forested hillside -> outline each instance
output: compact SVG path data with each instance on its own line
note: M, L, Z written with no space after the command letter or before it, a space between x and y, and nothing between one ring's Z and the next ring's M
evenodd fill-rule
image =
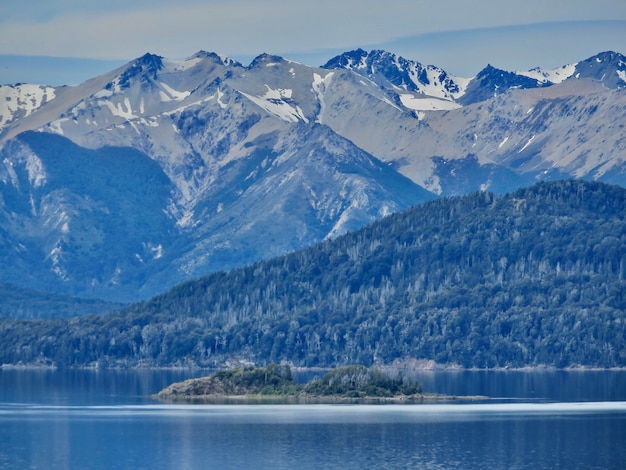
M397 359L418 358L467 367L576 366L626 366L626 189L582 180L538 184L500 197L484 192L432 201L390 216L358 231L307 249L226 273L218 273L183 284L147 302L133 305L119 314L93 316L69 320L25 321L6 319L0 323L0 363L43 363L67 366L92 365L158 366L181 365L219 366L232 359L246 359L256 363L285 362L301 366L388 363Z
M31 289L27 289L11 284L0 282L0 317L27 318L62 318L83 316L88 314L105 313L121 309L123 305L115 303L92 299L84 299L58 294L39 292Z

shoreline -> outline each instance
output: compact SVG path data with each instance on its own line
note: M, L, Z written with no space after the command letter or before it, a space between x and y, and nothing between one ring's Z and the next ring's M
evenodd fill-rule
M244 405L263 404L354 404L423 404L448 402L485 401L491 398L479 395L471 396L447 395L430 393L424 393L414 396L367 397L322 396L314 395L259 395L255 394L241 395L228 395L214 394L193 396L189 395L160 396L159 394L151 395L151 398L167 403L178 404L204 404L208 405L215 404L240 404Z
M428 368L406 368L407 371L420 372L524 372L539 372L543 371L550 372L561 371L574 372L579 371L583 372L594 371L626 371L626 366L620 367L572 366L560 368L554 366L540 365L542 366L506 367L484 368L466 368L454 366L443 366ZM154 366L118 367L82 366L68 367L60 367L56 365L22 364L0 364L0 370L78 370L101 371L211 371L226 370L229 368L211 368L188 366ZM310 367L299 367L295 366L290 368L297 372L324 372L332 370L334 368ZM389 366L380 366L384 368Z

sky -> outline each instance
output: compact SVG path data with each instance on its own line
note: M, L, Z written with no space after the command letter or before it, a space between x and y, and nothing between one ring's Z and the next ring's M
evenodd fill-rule
M457 76L471 77L489 63L504 70L527 70L534 67L552 68L585 59L601 51L612 50L626 54L626 0L447 0L177 0L110 0L104 1L68 0L29 0L25 2L2 0L0 4L0 83L22 82L72 85L112 69L148 52L174 59L183 59L202 49L223 54L247 64L257 55L266 52L314 66L321 65L339 53L357 48L387 50L426 64L434 64Z

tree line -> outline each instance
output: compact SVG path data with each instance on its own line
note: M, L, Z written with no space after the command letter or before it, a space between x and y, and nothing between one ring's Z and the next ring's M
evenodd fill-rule
M569 180L543 183L502 196L486 192L435 200L393 215L360 230L306 249L225 273L220 272L182 284L153 299L130 306L119 313L62 320L0 320L0 363L50 364L68 366L134 367L139 366L187 366L218 367L236 358L259 364L284 363L300 366L332 367L350 364L373 365L414 358L467 367L578 366L613 367L626 365L626 189L601 183Z

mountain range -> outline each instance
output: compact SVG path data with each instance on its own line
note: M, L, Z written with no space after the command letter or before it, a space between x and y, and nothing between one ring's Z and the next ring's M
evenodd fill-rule
M42 291L127 302L150 297L186 279L287 253L356 229L392 213L435 198L486 189L500 194L542 179L583 178L625 185L626 57L610 51L557 69L510 73L489 65L473 78L454 77L438 67L424 65L384 51L356 50L335 57L321 67L312 67L263 53L246 66L217 54L202 51L181 62L149 54L73 88L21 84L0 86L0 281Z

